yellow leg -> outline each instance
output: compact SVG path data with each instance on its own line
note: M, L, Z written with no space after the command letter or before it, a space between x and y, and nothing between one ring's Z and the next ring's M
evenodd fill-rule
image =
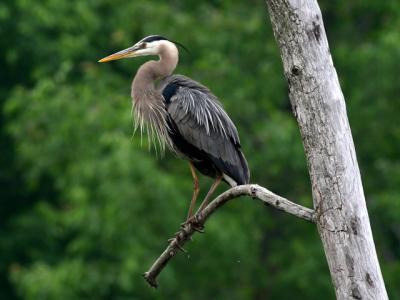
M199 208L198 211L199 212L203 210L206 206L208 203L210 198L215 190L221 182L222 178L222 176L217 176L206 196Z
M188 212L187 219L188 220L192 217L195 204L200 190L199 186L198 177L196 173L196 171L192 163L190 161L189 164L191 172L193 179L193 194L191 202L189 208Z

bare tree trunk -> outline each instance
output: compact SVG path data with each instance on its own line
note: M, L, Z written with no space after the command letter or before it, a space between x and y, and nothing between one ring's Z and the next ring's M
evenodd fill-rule
M299 125L307 158L312 187L313 199L316 216L316 221L322 241L336 293L337 299L388 299L375 249L351 132L348 121L344 99L330 53L319 6L316 0L266 0L275 37L281 52L285 74L289 87L289 94L293 110Z

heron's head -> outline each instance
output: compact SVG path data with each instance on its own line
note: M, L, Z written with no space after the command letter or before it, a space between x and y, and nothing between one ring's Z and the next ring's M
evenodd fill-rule
M183 45L169 40L164 37L157 35L151 35L141 40L131 47L110 55L98 61L101 62L106 62L119 59L126 58L136 57L141 56L156 55L160 55L162 51L176 51L177 54L177 48L175 44L180 46L186 49Z

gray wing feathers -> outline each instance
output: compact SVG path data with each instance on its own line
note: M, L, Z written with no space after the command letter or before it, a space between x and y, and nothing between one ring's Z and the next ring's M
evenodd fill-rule
M179 110L185 115L189 114L195 118L197 124L204 127L209 135L211 130L216 131L227 138L229 136L234 138L235 142L239 142L238 134L235 126L223 109L222 106L215 96L205 87L200 85L201 84L194 85L193 82L189 85L188 79L179 83L183 85L171 99L172 109Z
M180 86L175 95L171 97L167 110L177 126L182 136L191 144L211 155L219 161L221 160L240 170L240 177L248 179L248 173L247 163L243 155L240 150L240 142L237 130L235 126L223 109L217 98L204 86L182 75L175 75L165 79L164 86L172 82Z

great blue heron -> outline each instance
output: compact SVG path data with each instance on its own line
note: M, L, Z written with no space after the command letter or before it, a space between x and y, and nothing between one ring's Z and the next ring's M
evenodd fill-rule
M135 115L135 129L146 127L151 141L157 140L163 150L166 145L175 153L189 161L194 186L192 199L188 210L187 221L191 219L199 191L198 179L196 169L201 173L215 179L199 209L200 212L206 205L210 197L222 180L232 186L247 184L250 176L247 162L241 150L237 129L225 111L215 95L211 93L207 87L183 75L171 75L177 66L179 54L176 43L158 35L152 35L141 40L131 47L103 58L98 62L106 62L123 58L151 55L159 55L159 61L152 60L145 63L139 68L132 84L133 111Z

